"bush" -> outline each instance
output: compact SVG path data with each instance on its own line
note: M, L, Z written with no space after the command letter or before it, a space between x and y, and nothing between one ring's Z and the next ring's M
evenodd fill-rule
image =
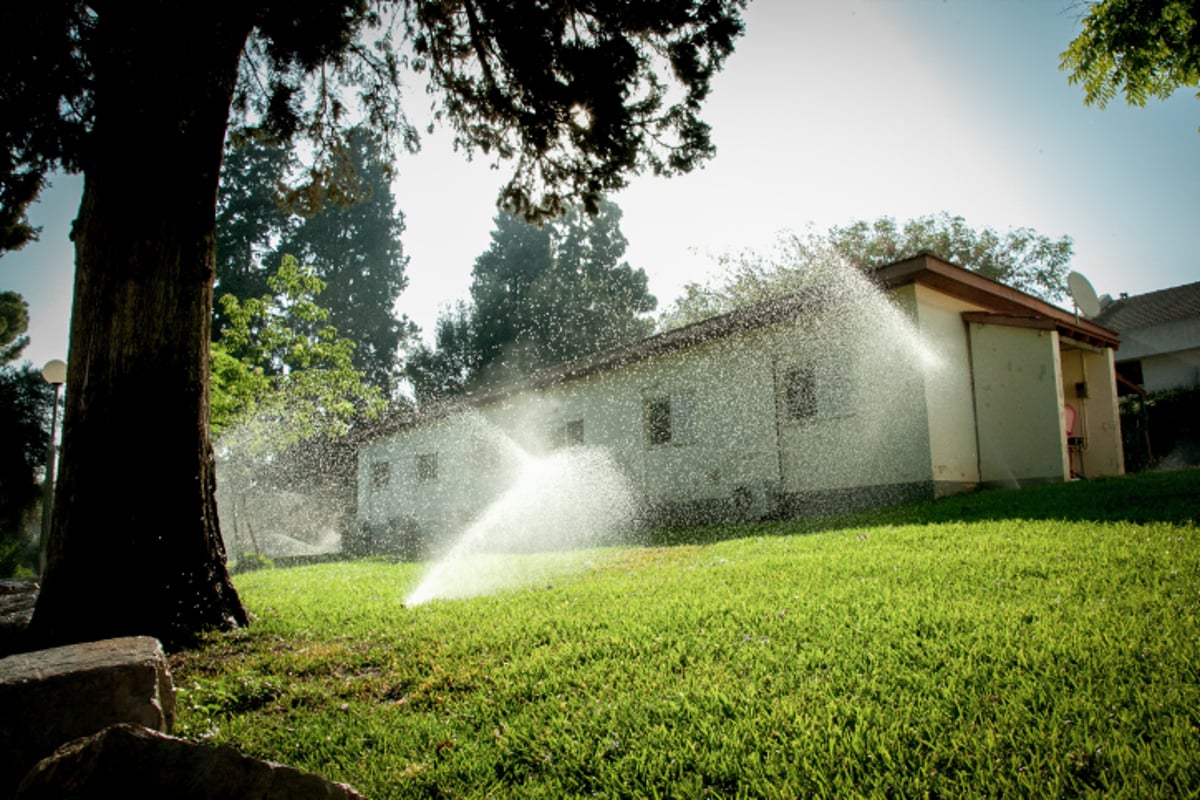
M1167 466L1179 467L1200 465L1200 429L1197 425L1197 410L1200 406L1200 387L1164 390L1143 395L1132 395L1121 398L1120 409L1126 472L1134 472L1151 468Z
M0 578L30 578L35 576L38 559L37 548L33 542L14 537L5 537L0 540Z

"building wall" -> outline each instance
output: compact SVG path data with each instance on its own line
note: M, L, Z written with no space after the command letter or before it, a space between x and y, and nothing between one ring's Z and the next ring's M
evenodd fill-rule
M925 346L914 320L915 302L911 285L895 291L888 302L881 298L869 303L865 312L823 320L820 324L789 331L791 347L781 348L776 358L776 374L784 378L791 369L812 365L818 380L817 414L801 419L790 418L784 407L780 420L782 488L785 493L810 496L867 486L879 491L889 486L930 485L929 427L925 408Z
M933 363L926 373L925 398L930 440L931 470L936 493L941 495L972 488L980 482L979 459L976 431L974 394L968 328L961 316L963 312L984 310L978 306L948 296L924 286L914 285L914 290L919 316L919 325L931 347L930 357Z
M1200 348L1183 350L1141 357L1144 389L1149 392L1162 391L1177 388L1189 388L1200 386Z
M520 470L520 452L499 437L481 416L474 412L450 416L376 441L360 450L358 496L360 521L375 529L374 536L393 540L392 545L400 547L418 531L429 532L462 527L484 508L489 499L500 492L513 480Z
M982 483L989 485L1019 485L1029 482L1063 481L1069 477L1065 431L1062 410L1064 403L1057 332L999 325L970 323L969 328L971 358L974 372L975 402Z
M359 513L367 524L447 530L462 526L513 479L522 451L538 454L566 441L569 429L587 445L601 444L649 508L694 506L706 514L729 506L751 518L774 510L781 498L851 493L862 487L924 487L926 497L930 483L930 454L922 350L918 345L912 287L900 290L900 308L879 298L867 313L835 314L758 328L541 390L522 393L474 411L404 431L364 447L360 456ZM652 440L649 409L665 400L670 405L671 435L664 441ZM796 373L812 379L801 399L812 403L796 414ZM418 459L436 455L437 477L420 477Z

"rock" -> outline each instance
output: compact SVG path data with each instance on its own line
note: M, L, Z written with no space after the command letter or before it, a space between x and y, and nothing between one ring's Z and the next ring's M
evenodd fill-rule
M24 650L26 632L30 622L39 592L39 585L34 579L2 579L0 583L0 657Z
M351 788L296 769L250 758L229 747L198 744L131 725L116 725L86 738L69 743L36 765L21 783L16 797L21 800L136 798L171 798L178 800L366 800Z
M32 766L64 743L97 732L113 724L126 722L169 733L174 723L175 694L163 649L157 640L149 637L127 637L17 654L0 659L0 783L0 798L10 797L19 781Z

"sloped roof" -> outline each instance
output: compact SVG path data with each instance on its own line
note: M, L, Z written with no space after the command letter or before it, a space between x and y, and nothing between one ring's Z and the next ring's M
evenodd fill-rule
M1115 300L1105 307L1094 321L1099 324L1120 331L1133 330L1187 318L1200 318L1200 281Z
M1007 324L1021 324L1055 330L1062 336L1096 346L1118 348L1121 339L1115 330L1074 314L1045 301L999 282L946 261L928 252L923 252L911 258L880 267L872 273L873 279L886 289L911 283L919 283L934 288L943 293L972 303L986 309L997 320L1004 319Z

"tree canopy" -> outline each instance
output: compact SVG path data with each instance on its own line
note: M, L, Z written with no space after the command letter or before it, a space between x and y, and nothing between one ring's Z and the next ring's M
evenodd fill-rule
M652 0L623 4L524 4L519 14L499 0L286 2L262 0L235 3L45 0L0 5L0 248L13 250L37 235L26 214L53 169L84 173L83 196L73 228L76 267L62 451L47 568L30 630L36 643L51 644L129 634L156 635L169 646L185 645L201 629L245 624L248 620L226 568L216 511L214 457L208 426L209 347L214 276L215 201L223 149L230 125L284 144L300 137L311 143L299 197L336 197L355 182L344 164L349 131L360 122L392 144L416 147L416 131L404 115L402 84L410 74L426 82L437 122L451 128L459 150L511 165L512 177L501 193L503 206L527 218L549 217L579 202L595 210L603 193L621 188L630 173L674 174L692 169L714 152L700 106L741 30L745 0ZM155 443L154 470L127 438L144 431Z
M1055 240L1024 227L1000 233L990 228L974 229L963 218L944 212L912 219L900 224L887 215L872 221L858 220L820 232L814 230L782 236L774 253L748 252L722 256L723 275L708 283L691 282L660 320L660 327L673 328L802 288L814 273L813 267L840 262L864 272L926 251L951 262L1028 293L1053 301L1065 297L1065 281L1073 251L1072 240L1067 235Z
M419 136L404 112L401 89L406 72L428 81L436 119L452 128L456 149L514 164L513 177L502 190L502 206L528 219L551 217L579 202L594 210L603 194L625 186L628 174L647 171L664 176L688 171L715 152L699 108L742 29L741 12L747 0L657 0L630 5L529 4L518 14L498 0L387 3L376 0L278 3L262 0L241 4L237 13L198 14L186 7L166 15L151 4L127 3L121 14L161 18L148 21L180 40L202 36L200 25L218 25L242 43L231 107L233 123L248 125L281 143L303 135L316 142L310 178L295 189L312 197L341 192L348 120L361 120L389 142L416 149ZM52 170L86 171L97 108L98 70L112 53L105 21L118 10L74 0L48 0L38 3L7 3L0 12L3 57L0 72L0 139L5 157L0 164L0 251L17 248L38 235L25 216Z
M1069 82L1083 86L1086 103L1103 108L1120 93L1130 105L1143 106L1151 96L1165 99L1181 87L1200 87L1200 9L1194 0L1104 0L1089 4L1081 20L1082 30L1060 57L1060 68L1069 73Z
M407 371L418 399L423 401L458 394L478 385L519 377L543 367L577 358L647 336L654 328L649 315L658 301L649 293L647 274L623 261L627 242L620 229L621 209L605 198L594 216L577 207L562 218L539 225L526 223L503 211L497 214L488 249L477 258L472 272L471 305L461 304L442 314L437 323L435 349L419 346L410 356Z

